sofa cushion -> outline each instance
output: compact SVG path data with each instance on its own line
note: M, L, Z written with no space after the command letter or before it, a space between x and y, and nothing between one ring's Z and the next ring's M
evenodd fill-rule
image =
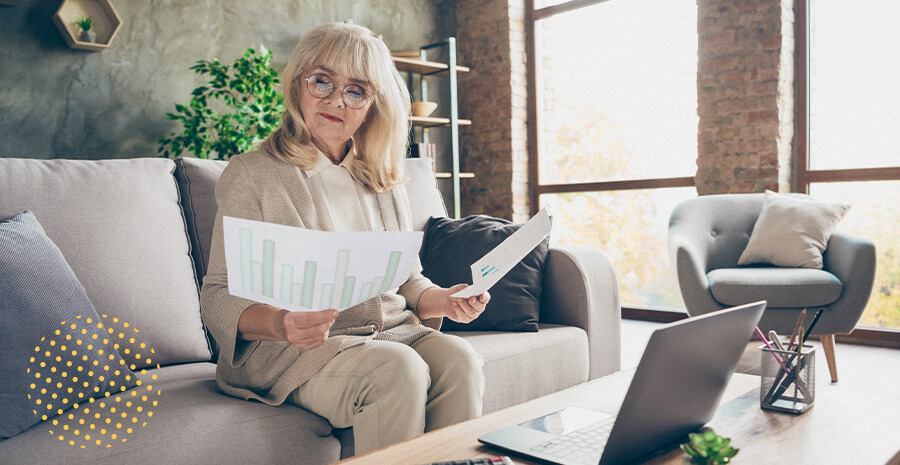
M412 158L406 159L405 168L408 181L405 185L408 197L410 199L411 219L413 230L418 231L424 230L426 223L430 217L445 217L447 213L441 194L437 187L433 166L433 160L425 158L419 159Z
M130 434L122 433L129 441L112 444L110 448L86 447L80 450L47 434L47 428L37 425L20 435L0 443L2 462L22 465L57 463L95 465L116 465L129 462L166 464L175 463L234 465L253 463L270 464L333 463L340 458L340 443L329 435L331 428L324 419L293 405L272 406L227 396L220 392L215 381L215 365L210 363L194 363L149 370L140 378L154 387L143 404L150 406L135 415L141 418ZM83 420L90 423L92 414L77 413L73 421ZM129 417L133 417L138 402L122 409ZM153 412L152 418L145 415L148 410ZM135 391L144 392L139 386Z
M62 413L77 403L108 393L115 393L135 385L135 379L108 339L92 342L91 336L98 333L107 335L97 327L101 320L61 252L45 234L37 219L29 210L0 222L0 344L0 417L0 439L15 436L32 425ZM112 367L101 372L99 367Z
M126 362L140 367L209 360L210 352L200 318L198 285L195 279L186 227L179 204L178 188L172 174L175 166L172 160L158 158L96 161L7 159L0 159L0 217L9 217L27 209L35 212L47 234L60 249L100 315L109 315L103 320L107 327L114 326L113 317L140 331L137 340L155 351L152 364L119 350Z
M471 265L523 226L503 219L482 215L476 215L458 220L443 218L431 218L426 225L424 239L420 255L424 275L440 286L447 287L461 283L472 283ZM442 327L443 331L486 330L509 331L537 331L544 266L549 252L549 239L545 238L499 281L490 289L491 299L481 316L468 324L458 323L445 318Z
M191 241L191 253L201 286L207 270L213 226L217 212L217 203L215 195L215 187L222 172L227 165L227 161L190 158L181 157L175 160L176 167L175 174L181 196L181 204Z
M466 339L482 357L485 363L483 369L486 382L484 398L484 414L489 413L579 384L588 380L589 367L587 334L578 327L541 323L539 332L529 333L494 332L478 332L468 331L451 333Z
M823 253L830 237L839 222L850 209L850 205L820 202L806 196L778 194L772 191L766 191L762 210L754 226L749 240L738 261L738 265L764 263L784 267L797 267L823 269Z
M767 308L794 308L824 306L832 303L840 297L843 287L841 281L828 271L804 268L752 267L746 268L722 268L711 271L707 275L712 295L721 305L732 306L760 300L767 300Z

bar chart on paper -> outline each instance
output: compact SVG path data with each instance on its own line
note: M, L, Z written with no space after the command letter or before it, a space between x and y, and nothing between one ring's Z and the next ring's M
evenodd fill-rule
M422 232L324 232L229 217L223 217L223 223L229 290L230 294L294 311L313 311L333 308L343 310L397 287L405 282L413 268L422 239Z

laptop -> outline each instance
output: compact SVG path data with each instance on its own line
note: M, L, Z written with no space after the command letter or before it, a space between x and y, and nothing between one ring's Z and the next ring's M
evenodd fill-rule
M576 405L551 414L489 433L478 438L482 443L551 463L563 465L603 465L629 462L669 444L700 428L713 417L727 385L766 306L765 300L706 314L665 325L652 333L624 398L617 411L604 412Z

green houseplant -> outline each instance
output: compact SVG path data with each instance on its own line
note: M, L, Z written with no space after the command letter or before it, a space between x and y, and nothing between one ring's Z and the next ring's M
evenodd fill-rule
M74 23L82 30L79 36L79 40L92 43L96 42L96 34L94 30L92 30L92 19L89 17L81 17Z
M699 465L722 465L730 463L732 458L740 451L730 446L730 438L721 437L711 429L701 433L689 433L689 442L679 446L690 458L693 463Z
M264 139L279 126L284 107L283 96L278 89L279 81L278 74L271 66L272 53L263 46L259 52L251 48L246 49L242 56L230 64L222 64L216 59L211 61L201 60L189 69L198 74L210 76L207 85L194 88L189 104L175 104L175 112L166 114L169 119L180 122L183 127L182 131L160 138L158 152L160 157L173 158L189 153L198 158L227 160L234 155L248 151L256 144Z

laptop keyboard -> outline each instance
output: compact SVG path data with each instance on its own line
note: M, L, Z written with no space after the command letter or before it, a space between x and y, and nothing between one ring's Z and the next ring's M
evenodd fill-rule
M531 448L534 451L553 456L573 462L596 465L600 458L607 442L611 430L615 421L615 416L550 440Z

